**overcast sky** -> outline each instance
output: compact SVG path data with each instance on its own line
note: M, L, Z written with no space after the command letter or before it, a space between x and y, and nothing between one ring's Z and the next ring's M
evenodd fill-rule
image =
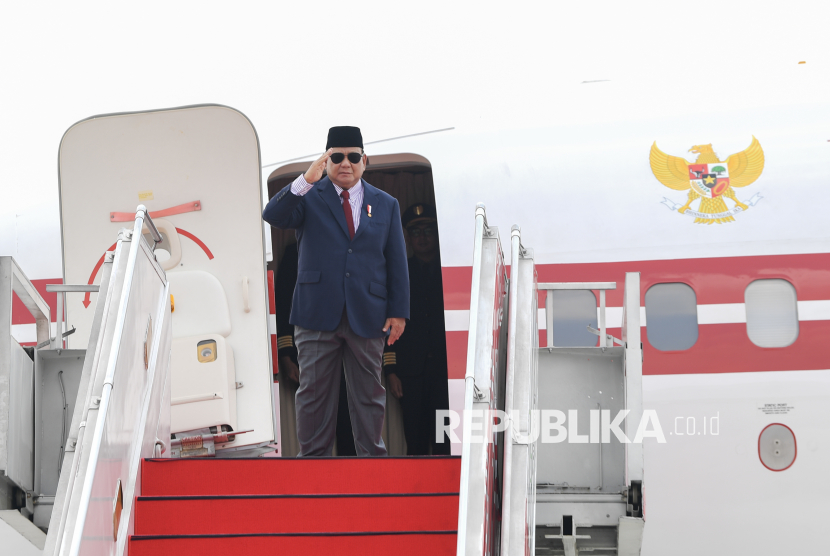
M580 82L610 79L614 83L651 84L668 98L682 98L689 107L698 102L715 106L736 80L753 81L761 88L788 90L781 84L798 77L797 71L828 74L828 10L824 2L719 1L715 2L442 2L142 2L129 4L77 2L4 2L0 10L0 111L0 255L11 249L10 233L27 234L41 217L47 244L58 242L56 158L62 133L75 122L91 115L207 103L228 104L251 118L260 137L263 165L321 150L329 125L360 125L366 141L453 126L468 130L509 126L531 126L568 120L567 98L581 93ZM676 104L637 105L632 98L632 110L600 110L601 117L645 117L651 112L676 109ZM810 92L817 99L827 99L828 89ZM8 225L15 218L25 224Z

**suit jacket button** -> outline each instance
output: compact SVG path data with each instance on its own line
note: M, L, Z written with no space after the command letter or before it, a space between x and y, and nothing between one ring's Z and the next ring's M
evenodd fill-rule
M350 277L350 273L346 273L346 277Z
M352 249L348 249L348 253L351 254L352 253Z

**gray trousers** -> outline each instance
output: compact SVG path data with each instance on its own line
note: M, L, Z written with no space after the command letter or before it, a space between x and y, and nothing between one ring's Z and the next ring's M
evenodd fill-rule
M298 350L298 360L300 372L300 385L295 398L298 438L300 446L299 456L330 456L335 439L341 368L345 370L345 374L349 411L357 456L386 456L387 451L382 438L386 394L381 382L381 370L384 338L367 339L359 336L352 330L345 314L335 331L317 331L295 326L295 344Z

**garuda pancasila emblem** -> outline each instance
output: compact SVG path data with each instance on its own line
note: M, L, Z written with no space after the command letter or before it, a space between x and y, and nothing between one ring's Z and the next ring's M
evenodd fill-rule
M725 161L721 161L713 150L711 144L693 146L689 151L699 155L693 164L682 158L664 154L654 142L650 154L650 165L655 176L664 186L677 191L689 191L686 205L680 205L665 197L663 203L673 210L696 217L694 223L721 223L734 221L734 215L755 205L762 197L757 193L745 204L738 200L733 188L747 186L756 181L763 171L764 163L764 153L758 140L753 137L750 146L743 151L729 156ZM730 198L735 204L730 210L723 198ZM701 199L696 211L690 208L691 204L698 199Z

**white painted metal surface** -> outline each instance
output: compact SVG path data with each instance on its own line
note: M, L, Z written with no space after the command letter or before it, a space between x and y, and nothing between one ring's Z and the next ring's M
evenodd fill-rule
M533 414L538 407L538 347L539 339L536 315L538 304L535 267L532 254L522 246L520 230L514 225L511 235L511 277L509 285L507 357L505 400L505 411L510 417L510 437L505 439L501 532L501 554L535 554L536 444L533 440L533 428L537 427Z
M643 353L641 344L640 305L640 278L639 273L626 273L624 295L624 313L622 335L625 353L625 377L626 407L630 412L626 419L626 435L633 440L643 415L643 392L642 375ZM642 443L632 443L626 445L626 485L630 487L633 481L643 481L643 473L644 463Z
M218 297L206 290L194 291L195 297L183 291L173 316L173 332L176 337L204 333L222 333L234 351L237 375L234 379L246 385L237 391L237 423L241 430L254 430L223 446L227 450L269 444L275 437L272 379L261 194L259 146L255 129L243 114L226 106L208 105L176 109L99 116L78 122L67 131L60 145L59 166L65 283L78 284L98 281L93 269L123 224L112 215L133 210L140 201L152 214L162 210L163 225L158 229L171 239L171 258L182 256L177 266L168 270L172 284L177 284L175 273L201 272L210 275L224 293ZM86 344L92 321L92 307L85 307L83 295L67 298L67 322L79 330L69 338L70 345ZM229 326L208 330L178 330L179 315L182 323L195 321L185 317L186 313L220 312ZM241 278L248 277L248 313Z
M0 510L0 543L2 543L2 553L17 556L42 556L43 544L45 537L44 533L16 510Z
M144 207L139 207L132 233L122 232L117 243L114 265L114 279L109 282L104 319L92 369L91 387L83 402L87 409L84 430L89 433L79 437L81 456L76 477L70 479L66 492L60 493L69 503L64 529L55 541L53 554L69 554L73 556L92 553L124 554L130 529L136 482L141 458L152 457L157 438L169 439L169 371L172 334L168 286L164 273L140 233L146 216ZM119 486L123 491L123 510L119 516L114 516L114 502Z
M6 407L8 408L8 433L5 444L7 451L7 462L2 471L8 478L30 495L34 493L34 389L34 367L33 362L20 345L7 336L10 346L10 358L5 361L8 374L8 388L0 387L0 391L7 395Z
M497 530L495 500L497 461L493 421L486 412L495 408L500 396L498 381L504 370L501 366L502 338L506 279L502 252L497 227L488 227L484 207L481 203L476 210L473 277L470 315L471 319L465 380L465 403L464 407L457 552L458 556L489 555L496 549ZM473 410L479 412L473 422ZM474 434L479 440L470 441Z
M33 512L32 499L34 488L34 368L32 360L12 335L12 304L15 295L35 318L38 342L48 342L50 309L12 257L0 257L0 483L0 510L10 507L6 496L14 484L28 493L26 508L27 514Z
M68 447L67 440L78 396L85 356L85 350L50 349L36 349L34 364L34 454L34 524L45 529L49 526L64 456Z
M92 331L86 352L74 410L71 420L59 477L44 550L45 554L53 555L63 538L71 508L75 516L79 502L78 497L71 498L73 485L77 477L82 455L79 448L82 444L88 416L91 409L89 401L93 398L92 390L94 386L93 365L98 365L98 354L103 347L103 341L106 331L101 329L112 299L114 288L110 288L110 282L113 278L113 264L115 252L108 252L101 269L100 290L102 294L96 302Z
M171 432L176 433L214 426L229 425L235 430L240 430L237 426L237 415L234 352L224 337L218 334L203 334L184 338L174 338L172 345L172 365L173 371L171 389ZM215 360L201 363L197 357L199 341L214 341L216 346Z

